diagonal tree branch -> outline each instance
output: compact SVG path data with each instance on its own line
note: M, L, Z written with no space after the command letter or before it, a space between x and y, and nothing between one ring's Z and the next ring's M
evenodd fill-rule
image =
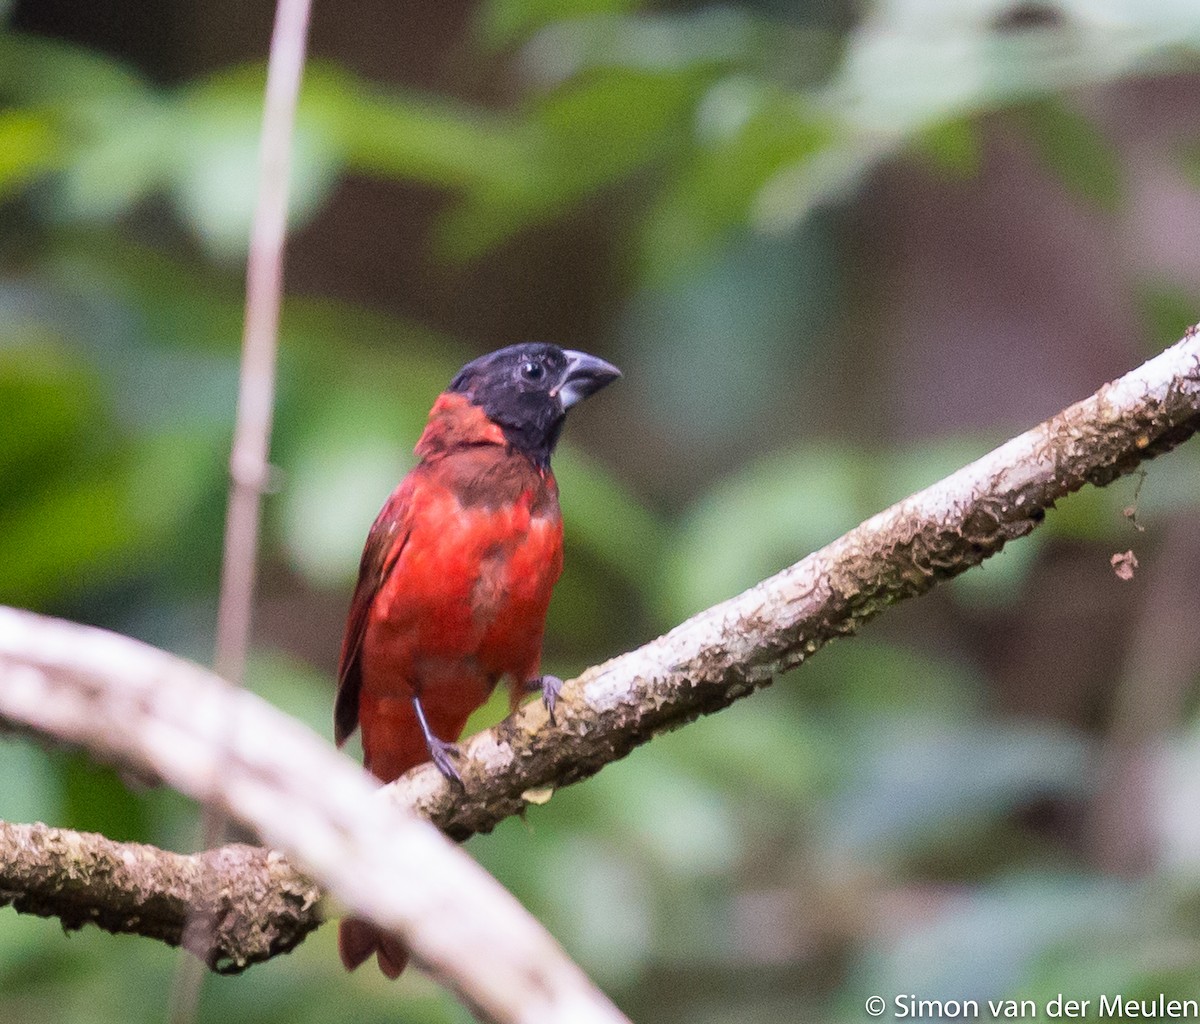
M726 706L805 660L831 639L850 633L890 605L919 594L983 561L1010 540L1032 532L1058 500L1090 483L1100 487L1189 438L1200 426L1200 329L1192 327L1182 341L1099 391L928 488L879 513L824 548L734 598L703 611L654 642L588 670L561 690L553 725L537 703L465 744L465 762L459 765L466 791L450 786L431 765L416 769L389 786L397 802L415 809L457 838L484 831L524 807L524 792L583 779L658 733Z
M204 671L125 638L0 608L0 721L87 746L227 808L294 857L351 909L403 934L425 965L457 985L453 961L464 954L455 926L478 931L490 912L445 895L429 829L397 812L412 807L456 838L486 830L524 806L529 790L566 784L589 775L660 731L726 706L901 599L923 593L1034 529L1057 500L1089 483L1101 486L1183 441L1200 427L1200 337L1193 328L1184 340L1100 391L947 478L866 521L827 547L740 595L697 615L658 640L589 671L563 688L554 724L537 703L466 743L460 768L466 786L450 787L432 767L419 768L385 789L390 801L362 799L363 777L298 726L245 695L234 699ZM36 889L9 870L16 825L0 831L0 899L21 892L29 909L71 918L75 901L55 888L85 856L113 856L102 838L59 833L74 851L64 867L52 848L41 863L50 882ZM305 893L303 879L280 858L265 875L265 862L244 863L222 878L229 914L257 915L249 894L274 885ZM278 952L269 942L265 948L194 948L208 963L235 967ZM217 771L212 759L212 730L232 739L233 764ZM316 923L306 896L295 926L300 933ZM174 931L126 927L171 940ZM220 722L232 713L237 729Z

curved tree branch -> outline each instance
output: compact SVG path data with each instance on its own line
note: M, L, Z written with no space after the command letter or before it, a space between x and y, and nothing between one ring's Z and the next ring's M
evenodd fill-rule
M1119 380L949 477L866 521L827 547L740 595L697 615L658 640L586 672L563 688L553 724L537 703L466 743L460 767L465 787L451 787L432 766L419 768L384 789L391 802L367 799L363 776L299 726L246 695L234 700L210 674L131 640L10 610L0 610L0 720L86 746L227 808L305 865L349 908L403 934L425 966L456 985L455 960L463 960L461 927L482 942L491 911L447 892L437 835L394 805L415 809L456 838L486 830L524 806L530 791L583 779L660 731L730 704L897 601L923 593L1033 530L1057 500L1089 483L1101 486L1188 438L1200 425L1200 338L1193 328L1184 340ZM230 913L259 914L248 893L276 885L307 891L292 867L269 858L222 875ZM21 890L30 908L71 918L73 898L55 896L70 871L62 867L35 893L7 870L9 832L0 832L0 898ZM236 967L279 951L268 946L195 950L209 962ZM231 741L232 764L213 764L213 733ZM524 946L508 934L490 956L521 946L526 953L548 939L526 936ZM297 919L297 940L316 922L308 897ZM187 940L181 914L176 932L156 924L150 935ZM502 973L516 970L507 954L496 964ZM80 841L66 834L75 866ZM94 856L112 855L100 840Z
M426 821L377 797L379 790L359 767L306 727L250 693L235 688L208 671L130 638L9 608L0 608L0 721L85 748L220 809L257 830L270 845L287 853L348 909L400 936L426 971L453 990L484 1019L507 1024L574 1021L614 1024L624 1019L529 913L479 866ZM258 870L223 876L217 899L220 917L256 914L255 897L245 889L269 884L263 872L289 871L288 887L306 890L308 884L268 855ZM89 859L67 858L65 876L87 870L103 876L106 851L94 842ZM205 950L208 963L232 964L253 954ZM140 886L146 880L135 864L140 848L130 848L125 878ZM185 941L203 930L184 915L180 935ZM140 912L125 918L121 930L140 930ZM178 883L202 895L185 871ZM150 933L165 938L161 921L153 922Z

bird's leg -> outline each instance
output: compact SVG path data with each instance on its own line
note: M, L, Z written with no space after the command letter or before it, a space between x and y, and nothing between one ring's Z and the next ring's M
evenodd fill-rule
M413 693L412 703L432 760L442 775L449 780L462 784L462 779L451 758L458 757L459 752L456 745L442 740L433 734L427 722L423 706L418 695Z
M558 696L564 681L556 676L547 674L527 681L525 685L526 692L531 694L537 692L541 693L542 701L547 711L551 725L555 722L554 712Z

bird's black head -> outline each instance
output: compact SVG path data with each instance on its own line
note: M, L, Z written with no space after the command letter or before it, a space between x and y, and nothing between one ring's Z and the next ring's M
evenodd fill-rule
M502 429L508 441L542 467L547 465L561 431L567 409L620 377L620 371L610 364L594 356L545 343L526 343L503 348L470 362L455 376L447 390L464 395Z

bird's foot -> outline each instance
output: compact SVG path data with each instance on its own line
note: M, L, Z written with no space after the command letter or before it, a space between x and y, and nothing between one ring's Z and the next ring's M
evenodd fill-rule
M448 780L462 784L461 775L453 762L461 756L459 748L456 744L441 740L431 735L426 738L431 759L441 774Z
M563 680L556 676L547 674L530 681L527 685L529 693L540 691L543 703L546 708L551 725L555 723L555 717L554 713L559 693L563 684Z
M461 777L453 761L461 756L458 747L451 742L445 741L436 736L429 726L423 705L419 694L412 694L412 704L431 759L440 772L447 780L462 783Z

